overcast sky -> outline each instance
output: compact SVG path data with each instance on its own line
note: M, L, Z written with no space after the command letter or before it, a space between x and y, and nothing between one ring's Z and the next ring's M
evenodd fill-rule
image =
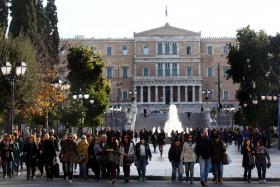
M203 37L212 36L227 36L231 37L236 35L236 30L249 25L257 31L264 30L269 34L274 35L280 31L280 14L279 10L280 4L280 0L56 0L57 9L58 9L59 28L60 36L64 38L74 37L76 35L84 35L85 37L108 38L133 37L133 32L139 32L162 26L167 22L173 26L197 32L201 31ZM165 15L166 4L168 15L167 19Z

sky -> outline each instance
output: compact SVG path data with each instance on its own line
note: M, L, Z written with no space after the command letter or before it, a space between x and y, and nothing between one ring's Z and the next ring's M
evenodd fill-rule
M167 22L172 26L196 32L201 31L202 37L225 37L223 36L234 37L236 34L236 30L250 25L251 28L257 31L262 30L273 36L280 31L280 15L279 10L280 4L280 0L56 0L59 21L58 25L61 38L72 38L78 35L82 35L86 37L103 38L132 38L134 32L140 32L162 26ZM168 17L165 16L166 6Z

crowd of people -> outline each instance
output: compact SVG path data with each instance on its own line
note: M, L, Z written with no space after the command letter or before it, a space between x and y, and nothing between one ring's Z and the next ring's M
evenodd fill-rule
M0 160L4 179L8 177L11 178L15 175L21 175L20 170L26 167L26 180L33 180L37 169L38 177L45 177L48 181L59 176L59 168L62 167L64 180L72 184L73 176L73 170L79 166L79 176L84 179L88 178L90 169L94 174L95 180L109 180L113 185L120 172L120 168L123 168L124 178L125 183L130 181L130 169L132 165L136 166L140 181L146 181L146 167L152 158L152 153L149 144L152 144L154 153L159 150L161 158L165 143L170 141L171 145L168 151L168 158L172 166L172 174L171 178L174 183L178 174L178 181L185 180L193 185L194 177L194 166L197 162L200 167L200 181L202 186L207 186L208 175L211 171L214 177L213 180L215 184L223 184L223 166L230 163L230 155L227 154L227 145L235 143L243 156L242 165L244 168L244 178L249 184L251 181L251 171L256 166L258 172L259 182L265 182L266 168L271 167L270 159L267 148L270 148L270 132L265 131L258 129L247 129L241 130L237 128L233 129L193 129L182 132L172 131L171 138L167 138L163 130L158 131L157 128L154 132L145 129L138 131L116 131L107 129L91 132L86 132L79 137L75 134L71 133L66 133L58 135L52 130L48 133L46 129L38 130L23 134L16 130L10 135L5 133L0 140Z

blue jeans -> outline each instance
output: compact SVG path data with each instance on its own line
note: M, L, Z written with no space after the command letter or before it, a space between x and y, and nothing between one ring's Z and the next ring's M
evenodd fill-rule
M80 177L86 178L87 176L87 163L80 163L79 165Z
M139 160L137 160L138 164L137 170L138 172L139 177L141 177L145 178L146 169L147 161L146 156L140 156Z
M213 171L213 172L215 179L219 179L219 180L223 178L223 164L221 163L212 163Z
M64 179L66 179L66 177L69 177L69 180L72 180L73 176L73 162L67 162L63 163L63 169L64 175Z
M175 180L176 178L176 174L178 170L179 176L179 180L183 179L182 178L182 172L181 174L179 169L180 165L180 162L173 161L171 162L172 166L172 180Z
M14 160L13 163L13 171L17 173L19 172L19 170L20 160Z
M2 163L3 175L6 176L9 175L7 176L12 176L12 161L5 161Z
M190 179L188 180L193 181L194 171L194 162L186 162L184 163L185 167L186 179Z
M208 178L209 169L210 159L211 158L205 159L203 159L200 155L199 159L200 171L200 177L202 182L206 182Z

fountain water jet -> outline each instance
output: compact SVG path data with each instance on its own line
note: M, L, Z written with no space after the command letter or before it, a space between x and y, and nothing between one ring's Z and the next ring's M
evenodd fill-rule
M180 132L184 131L183 130L181 122L179 119L177 111L176 105L172 104L169 107L168 118L166 122L165 121L164 132L168 134L168 137L172 136L171 135L172 130Z

